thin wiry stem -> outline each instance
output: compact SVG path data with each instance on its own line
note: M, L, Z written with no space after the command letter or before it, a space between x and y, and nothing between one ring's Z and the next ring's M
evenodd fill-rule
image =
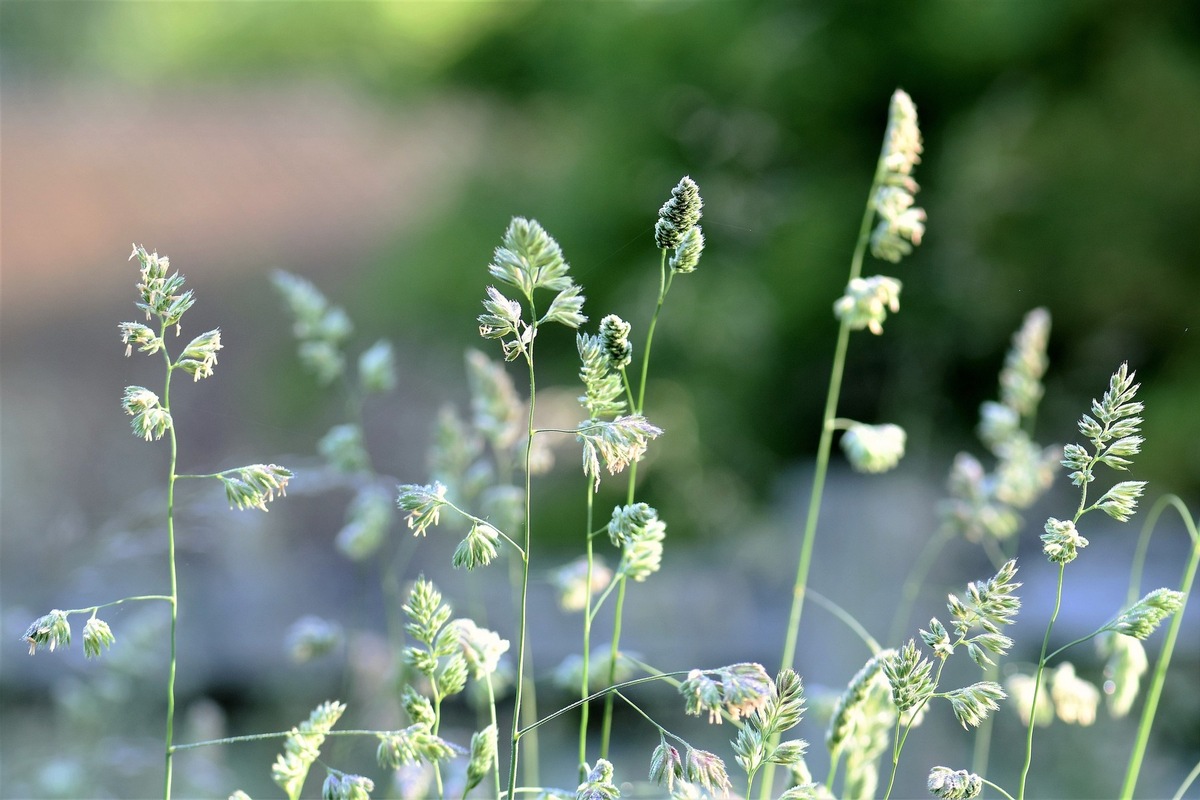
M849 317L843 317L840 323L822 420L821 432L800 554L793 586L793 598L786 631L780 670L790 668L794 665L800 623L802 616L824 486L829 464L833 436L850 332ZM872 200L880 183L886 175L886 166L881 153L877 166L860 226L859 236L851 260L848 282L860 277L863 260L869 240L875 212ZM774 769L765 769L759 797L765 800L770 797L773 784ZM772 738L772 745L777 744L777 736Z
M583 656L581 686L581 697L587 698L590 674L591 629L593 618L592 583L594 564L594 547L591 534L586 537L586 554L587 564L585 580L585 599L583 641ZM590 705L586 702L581 706L579 737L579 759L581 781L586 780L586 771L583 766L587 761L586 747ZM594 520L594 494L591 479L587 478L586 495L586 528L591 531Z
M686 676L691 670L680 670L667 673L657 673L650 676L624 681L594 692L583 698L559 709L544 717L537 720L526 727L517 731L517 738L531 733L539 727L585 704L627 688L640 684Z
M496 698L491 673L486 673L486 684L489 703L490 723L493 729L498 732ZM493 747L493 792L498 799L501 795L499 749Z
M1031 767L1033 740L1033 735L1036 719L1037 701L1046 664L1048 647L1052 630L1061 607L1062 591L1065 568L1065 563L1060 563L1056 588L1056 597L1053 612L1047 626L1042 645L1037 668L1030 706L1025 755L1018 792L1018 800L1024 798L1027 779Z
M1039 657L1029 714L1029 719L1025 755L1018 792L1018 800L1023 800L1028 776L1031 766L1033 737L1035 725L1038 696L1047 661L1047 656L1052 630L1060 610L1066 562L1061 562L1059 566L1056 588L1056 598L1054 608L1046 629ZM1087 509L1088 486L1086 481L1081 488L1079 504L1071 522L1076 524ZM1092 463L1098 462L1098 453Z
M842 381L850 331L849 323L844 319L840 324L822 422L822 429L802 544L793 590L793 599L781 662L781 669L793 667L799 626L802 615L805 595L823 490L829 462L837 407ZM862 269L862 262L869 239L874 212L872 204L868 201L860 227L860 231L851 263L849 281L859 277ZM875 189L885 173L882 158L878 166L869 197L874 195Z
M941 526L934 535L927 538L922 550L909 573L902 590L900 600L894 613L887 640L891 642L899 640L906 625L917 595L926 582L929 572L936 563L941 551L954 535L952 530L947 526Z
M536 393L536 381L533 357L533 339L530 340L526 354L529 376L528 441L525 449L524 478L524 546L521 553L522 572L518 626L517 674L515 680L508 791L508 797L513 797L516 786L521 714L525 677L524 673L527 645L527 607L530 567L529 558L531 538L531 472L532 438L535 433L534 420ZM536 784L536 761L526 769L533 775L527 775L527 783ZM535 747L531 758L537 758ZM537 319L535 310L532 318Z

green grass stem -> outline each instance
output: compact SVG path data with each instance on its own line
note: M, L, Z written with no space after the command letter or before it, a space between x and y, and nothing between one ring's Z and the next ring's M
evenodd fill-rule
M1120 795L1123 800L1132 798L1148 742L1150 732L1160 699L1166 675L1186 610L1186 604L1194 583L1200 559L1200 517L1193 519L1188 508L1177 495L1166 495L1158 501L1152 509L1147 524L1151 525L1167 504L1177 510L1184 522L1192 542L1191 552L1181 582L1179 590L1184 593L1184 605L1175 613L1167 632L1146 697L1134 745L1127 768Z

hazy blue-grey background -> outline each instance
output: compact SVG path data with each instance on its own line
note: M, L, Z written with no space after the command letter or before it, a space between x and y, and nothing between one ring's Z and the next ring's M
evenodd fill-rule
M107 659L85 664L80 647L28 659L19 634L41 612L165 590L160 514L166 448L134 439L118 406L123 386L162 380L156 359L124 359L116 323L135 318L131 241L168 255L199 295L184 334L221 326L225 346L214 378L174 392L184 471L202 472L259 460L299 466L292 493L267 516L226 511L219 491L189 485L181 494L181 741L290 727L328 696L351 701L354 725L400 726L391 707L378 568L349 564L332 549L349 491L323 491L311 457L317 437L346 414L342 397L320 390L295 362L288 321L267 279L280 266L310 278L354 317L358 349L384 336L397 344L400 389L365 408L370 450L380 473L423 482L430 424L442 403L465 404L464 347L493 351L475 332L489 257L511 215L535 217L560 241L594 319L615 311L643 330L658 281L653 216L681 174L701 184L708 246L699 272L675 283L658 333L647 415L667 427L641 492L671 525L664 573L631 591L626 644L666 670L752 659L776 666L835 331L830 305L841 292L893 89L906 88L918 106L927 151L916 173L929 219L926 242L904 263L866 266L904 281L903 306L880 337L853 338L841 415L905 425L910 455L896 472L870 480L834 467L813 583L884 637L903 575L937 522L933 507L954 452L971 448L978 403L993 396L1007 341L1028 309L1045 305L1055 319L1039 440L1071 441L1077 417L1125 359L1142 380L1147 443L1134 476L1200 505L1200 13L1191 2L417 3L41 3L6 0L0 6L2 534L0 792L7 796L136 796L158 792L164 661L135 642L163 642L161 607L111 613L119 645ZM578 553L580 482L569 445L536 499L548 509L536 562L535 610L547 630L533 645L542 672L578 648L578 620L556 611L546 574ZM1122 773L1133 726L1104 719L1093 730L1057 726L1042 733L1035 795L1105 796ZM1142 786L1149 797L1172 793L1200 750L1199 645L1194 607L1183 636ZM1090 529L1093 545L1069 571L1063 641L1101 623L1121 605L1137 524ZM179 758L180 794L270 794L271 742ZM867 656L862 645L810 604L798 664L811 693L840 688ZM1062 478L1058 492L1026 516L1026 615L1015 660L1033 659L1054 592L1035 539L1046 514L1067 515L1075 501ZM283 652L285 626L302 613L323 613L356 632L351 657L297 668ZM421 541L404 577L426 570L462 608L504 605L502 571L469 580L447 569L452 540ZM976 549L959 542L923 591L910 628L942 610L943 594L991 570ZM970 757L952 722L928 750L907 750L902 795L920 793L929 764ZM1181 525L1165 516L1146 583L1174 585L1187 548ZM576 391L573 339L544 344L543 384ZM1018 729L1009 711L998 722L994 777L1013 786ZM646 695L683 735L724 746L695 720L682 721L662 691ZM572 786L574 751L543 758L547 782ZM652 742L618 765L619 778L640 779ZM344 745L333 757L369 769L370 747ZM1099 682L1101 663L1087 647L1074 654L1083 676ZM804 729L819 764L821 727ZM628 717L629 742L650 733Z

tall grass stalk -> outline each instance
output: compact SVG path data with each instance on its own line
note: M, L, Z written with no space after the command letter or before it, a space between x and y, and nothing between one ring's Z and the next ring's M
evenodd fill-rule
M1184 597L1182 605L1176 613L1168 629L1147 693L1134 744L1120 793L1121 800L1130 800L1133 796L1149 739L1150 732L1160 699L1166 675L1186 610L1186 602L1191 593L1200 561L1200 517L1193 519L1188 508L1178 496L1172 494L1161 497L1152 508L1147 521L1148 530L1152 528L1160 513L1168 505L1178 512L1190 536L1192 547L1179 587Z
M912 166L918 162L921 148L915 108L907 94L897 89L892 98L887 127L868 194L850 264L846 295L834 306L839 325L821 423L821 429L800 550L793 582L791 602L779 669L791 669L794 664L822 501L835 431L840 427L837 412L851 331L869 328L875 335L882 332L881 322L888 308L898 311L899 282L886 278L876 278L893 286L887 302L877 297L869 311L855 303L854 288L861 283L863 261L869 244L877 257L896 263L920 241L923 230L924 212L911 207L917 186L911 177ZM765 800L772 794L774 768L768 767L764 772L759 797ZM873 226L877 219L881 220L873 235ZM868 467L871 472L889 468Z
M516 787L519 743L521 731L522 699L524 688L527 640L528 617L527 613L530 564L531 534L531 492L532 484L531 461L533 437L536 433L534 418L536 398L536 378L534 366L534 336L524 347L524 355L528 368L528 437L525 452L524 475L524 526L521 559L521 584L517 639L518 639L511 739L509 769L508 798L514 798ZM530 292L531 319L537 320L538 316ZM536 785L536 775L531 775L527 783Z
M646 392L649 372L650 356L656 327L674 276L674 271L668 271L667 264L668 248L661 248L659 290L655 308L648 325L636 401L630 411L635 415L644 413ZM613 628L609 658L609 669L606 681L611 684L615 681L624 612L627 576L623 574L618 577L617 596L615 602ZM600 758L607 758L610 746L615 695L609 693L605 698L601 730ZM629 465L626 503L631 504L635 501L638 462ZM627 377L622 371L628 395L633 396ZM589 649L585 647L583 656L586 663L589 658Z
M170 800L172 786L174 741L175 685L178 659L177 654L178 588L174 523L174 499L178 445L173 424L169 430L170 449L168 467L167 498L167 516L168 562L170 601L170 655L167 682L167 706L164 743L165 748L164 800ZM173 366L165 345L162 352L167 367L162 405L165 412L170 415L170 389ZM165 325L160 329L159 338L164 338L166 331Z
M127 357L135 348L146 354L160 353L166 368L161 397L141 386L126 386L121 405L131 418L132 433L148 442L166 437L169 443L166 494L167 575L170 594L138 595L79 609L55 611L36 620L24 633L32 654L43 645L52 650L70 643L69 615L90 614L83 633L85 655L89 658L99 656L116 641L109 625L97 616L100 609L135 601L166 601L169 607L170 628L166 686L166 715L163 738L164 767L163 797L168 800L172 794L175 745L176 683L179 662L178 639L179 588L175 524L176 484L180 478L211 478L223 483L231 507L266 509L266 503L283 494L292 473L275 465L256 464L203 476L181 475L177 469L179 449L175 421L171 412L172 379L178 369L198 380L211 376L222 346L219 328L197 335L173 358L167 344L168 332L174 327L177 337L181 332L181 317L196 302L191 290L183 290L185 279L178 273L170 273L170 260L136 245L130 258L139 260L141 281L137 286L141 299L136 304L150 322L157 322L157 330L139 322L123 322L119 326Z

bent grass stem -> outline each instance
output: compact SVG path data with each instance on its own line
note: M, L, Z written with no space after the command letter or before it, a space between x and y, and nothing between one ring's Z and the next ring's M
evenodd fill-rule
M1166 675L1186 610L1186 604L1192 589L1200 561L1200 517L1193 519L1188 508L1177 495L1166 495L1155 504L1149 520L1153 521L1167 504L1176 509L1183 520L1192 542L1191 552L1179 588L1184 594L1183 604L1174 615L1163 644L1147 694L1134 745L1127 768L1120 796L1124 800L1132 798L1148 742L1149 735L1161 696Z

